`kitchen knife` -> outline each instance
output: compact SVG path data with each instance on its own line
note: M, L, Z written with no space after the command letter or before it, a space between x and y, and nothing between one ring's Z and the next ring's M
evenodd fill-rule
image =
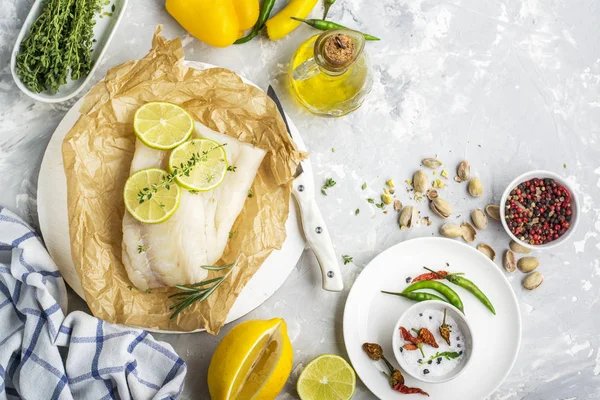
M322 286L325 290L338 292L343 290L343 282L340 269L330 236L315 199L313 177L305 173L301 162L300 162L294 175L294 179L292 187L292 194L296 200L300 210L302 225L305 236L309 246L314 252L320 266L323 278ZM293 138L284 112L281 104L272 86L269 86L267 94L274 102L285 124L289 135Z

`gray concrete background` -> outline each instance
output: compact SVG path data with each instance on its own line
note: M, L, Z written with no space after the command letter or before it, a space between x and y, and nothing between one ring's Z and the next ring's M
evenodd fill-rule
M491 399L498 400L600 399L600 144L600 3L596 0L399 0L366 1L339 0L329 14L333 20L381 37L383 41L366 46L374 68L374 88L365 105L352 115L339 119L323 119L310 115L294 102L285 86L288 62L297 46L315 32L304 26L277 43L261 38L245 45L221 49L210 48L187 35L165 12L162 0L130 0L125 18L91 82L100 80L108 67L146 55L156 24L163 23L167 38L182 34L187 58L231 68L264 88L273 83L309 148L317 186L330 176L339 183L327 195L316 198L328 223L337 253L354 256L354 263L343 267L347 288L373 256L392 245L410 238L436 234L441 221L433 216L433 226L399 231L393 213L386 215L364 201L361 183L368 182L373 197L389 177L400 183L410 178L422 158L436 155L446 163L452 178L456 164L466 158L484 182L486 193L480 200L467 197L464 185L450 184L443 194L455 207L457 215L499 199L504 188L518 174L533 169L548 169L560 173L574 185L582 207L581 224L571 240L556 250L538 254L546 281L537 291L523 293L518 272L509 277L519 300L523 316L523 343L515 368ZM23 0L0 0L0 202L37 226L36 201L37 177L42 156L54 129L75 100L57 105L38 103L21 94L10 77L9 61L14 41L32 2ZM304 364L320 353L345 354L342 333L342 311L347 292L338 295L322 291L316 260L307 250L286 283L270 300L245 318L284 317L295 349L295 368L280 399L295 398L295 381ZM230 326L225 327L217 338L205 334L155 335L171 343L188 363L189 369L184 399L208 398L205 377L211 353ZM481 240L493 246L500 255L509 240L496 223L479 235ZM355 399L374 398L360 382ZM83 308L82 302L71 295L71 308ZM409 205L409 198L401 189L399 198ZM420 207L423 215L430 215L424 203Z

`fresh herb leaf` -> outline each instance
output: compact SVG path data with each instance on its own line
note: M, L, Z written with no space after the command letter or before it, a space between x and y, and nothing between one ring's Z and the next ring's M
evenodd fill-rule
M361 187L362 190L364 191L367 187L366 181Z
M141 253L146 252L146 247L142 245L138 245L137 248L138 253Z
M379 209L383 209L385 208L385 204L382 202L377 204L376 203L376 207L381 208Z
M134 289L133 288L133 286L130 285L126 287L129 289L130 290Z
M345 265L353 262L353 257L352 257L348 255L342 255L343 263Z
M336 185L336 183L332 178L328 178L325 180L325 184L321 187L321 193L326 196L327 196L327 194L326 190Z
M359 215L360 211L361 210L357 208L355 211L355 216Z
M230 165L229 167L228 165L227 171L232 172L236 172L237 168L238 167L234 166Z
M200 191L194 190L189 190L189 192L190 194L197 195L199 192Z
M111 12L114 12L116 8L115 4L112 4L111 8Z
M448 351L444 352L437 352L432 356L428 359L424 360L422 360L418 363L422 365L441 357L446 358L444 359L449 360L457 358L461 356L461 353L457 352L453 352Z
M370 198L367 198L367 202L371 204L374 204L375 203L374 199Z
M335 151L335 148L331 148L331 152L334 153L335 153L336 149Z
M564 163L563 166L564 169L568 168L567 167L566 163Z
M229 239L231 239L235 236L236 232L234 231L230 231L228 237L229 235Z
M252 189L249 189L248 192L248 198L252 198L254 197L254 193Z
M151 292L151 289L147 289L145 292L148 294L151 294L152 290Z

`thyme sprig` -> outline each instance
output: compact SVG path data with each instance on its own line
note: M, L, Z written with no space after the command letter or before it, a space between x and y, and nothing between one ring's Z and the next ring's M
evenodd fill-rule
M201 266L201 268L211 271L217 271L229 269L227 273L221 276L190 285L176 285L175 287L182 291L169 296L169 298L174 298L177 302L169 307L169 310L174 310L170 317L172 319L185 309L194 303L204 301L222 284L231 273L239 258L239 256L233 263L222 266Z
M225 146L227 144L221 144L212 148L201 152L192 153L192 155L188 161L177 166L172 166L172 172L162 178L161 182L151 184L150 187L143 187L138 193L138 199L140 205L154 196L153 195L163 188L169 190L176 178L184 176L189 177L190 173L195 166L200 163L208 161L208 154L212 151Z
M449 360L457 358L461 356L461 353L453 351L454 352L448 351L444 352L437 352L432 356L426 360L422 360L418 363L422 365L441 357L446 358L444 359Z

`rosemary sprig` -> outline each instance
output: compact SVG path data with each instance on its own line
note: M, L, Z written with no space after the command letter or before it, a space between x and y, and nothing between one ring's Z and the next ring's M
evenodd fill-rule
M170 186L175 180L178 177L184 176L189 177L190 173L195 166L200 163L208 161L208 154L213 151L226 145L227 144L221 144L218 146L212 147L211 149L200 152L193 153L189 160L185 163L180 163L180 166L172 166L173 168L172 172L163 177L163 179L158 183L142 189L138 192L138 196L139 204L151 199L153 195L163 188L170 191ZM209 181L213 178L208 177Z
M182 291L171 295L168 298L175 298L176 302L168 308L170 310L174 310L169 319L175 318L178 314L191 305L196 302L201 302L205 300L223 283L233 270L231 267L235 266L238 260L237 258L233 263L222 266L201 266L201 268L211 271L219 271L231 268L227 273L222 276L214 278L190 285L176 285L175 287Z

